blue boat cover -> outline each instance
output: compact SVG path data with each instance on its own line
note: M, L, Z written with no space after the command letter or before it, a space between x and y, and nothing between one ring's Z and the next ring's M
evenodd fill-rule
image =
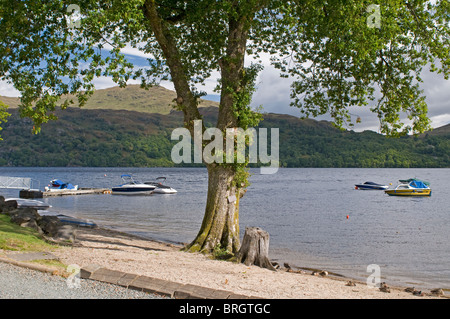
M73 189L75 188L74 185L73 185L69 183L65 183L58 179L59 180L54 180L51 182L53 187L60 189Z
M409 185L412 187L417 188L428 188L428 186L423 182L419 180L412 180Z
M430 183L426 181L420 180L416 178L411 178L409 179L399 180L400 182L405 183L409 183L413 181L418 181L423 183L427 186L430 186Z

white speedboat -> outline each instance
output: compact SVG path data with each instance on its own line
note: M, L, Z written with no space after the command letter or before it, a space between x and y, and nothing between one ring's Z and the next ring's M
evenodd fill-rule
M355 185L355 189L366 190L385 190L389 188L389 186L368 181L364 183L358 184Z
M120 176L124 182L124 184L119 185L112 188L111 194L120 195L148 195L152 194L156 187L157 186L153 185L137 182L139 181L134 181L131 175L126 174Z
M178 192L173 188L169 186L161 184L166 180L166 177L158 177L155 182L145 182L146 185L153 185L157 188L154 189L154 193L157 194L174 194Z

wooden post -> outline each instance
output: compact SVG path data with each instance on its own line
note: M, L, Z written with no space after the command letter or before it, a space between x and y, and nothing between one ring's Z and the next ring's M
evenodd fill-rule
M244 237L239 251L237 255L237 261L243 263L248 266L251 265L256 265L260 267L265 268L272 270L276 270L270 261L268 257L269 245L269 233L265 231L258 227L247 227L245 231Z

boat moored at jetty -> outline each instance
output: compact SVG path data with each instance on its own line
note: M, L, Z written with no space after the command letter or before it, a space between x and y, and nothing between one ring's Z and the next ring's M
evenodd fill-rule
M45 187L45 191L50 192L58 192L71 191L78 190L78 185L74 185L70 183L66 183L58 179L53 179L48 186Z
M116 195L148 195L152 194L156 187L157 186L138 182L134 180L131 175L125 174L120 176L124 182L123 184L117 186L112 188L111 194Z

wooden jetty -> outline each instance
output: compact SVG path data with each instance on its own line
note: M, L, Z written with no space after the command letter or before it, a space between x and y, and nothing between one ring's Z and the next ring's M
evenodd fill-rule
M105 188L79 188L81 189L73 190L50 191L28 190L22 190L18 193L20 198L41 198L45 197L64 196L82 195L105 194L110 194L112 190Z

